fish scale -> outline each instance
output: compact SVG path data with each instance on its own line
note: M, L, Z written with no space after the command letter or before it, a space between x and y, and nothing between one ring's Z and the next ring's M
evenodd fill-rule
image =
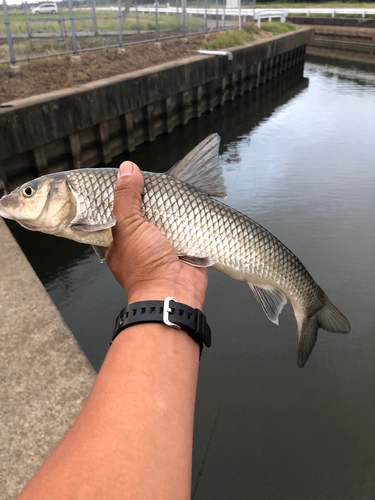
M303 367L315 344L319 327L334 332L346 333L350 331L350 325L346 318L337 310L297 257L272 234L252 219L215 199L226 197L225 185L218 157L220 138L216 133L203 141L165 174L143 172L144 182L141 210L145 219L156 226L171 243L181 259L191 265L214 268L238 280L247 282L268 318L278 325L278 317L288 298L292 304L298 328L297 365ZM100 257L104 258L106 249L112 241L111 227L117 222L113 212L114 191L118 170L114 168L76 170L47 175L25 184L0 200L0 215L17 220L27 228L69 238L82 243L91 244Z
M74 170L67 173L67 177L73 191L75 192L79 202L80 211L82 219L92 221L96 224L103 224L112 219L113 203L113 187L117 178L118 169L112 168L95 169Z
M192 186L187 186L165 174L144 174L145 185L142 210L146 220L155 224L158 228L171 242L179 254L202 258L210 256L218 263L226 267L234 267L235 271L246 273L260 280L267 278L275 281L284 288L287 293L313 310L319 303L321 290L294 254L271 234L254 221L217 201L210 198ZM181 203L181 190L194 203ZM163 193L168 186L169 206L165 204ZM201 237L196 233L201 230ZM192 224L184 224L192 220ZM213 231L214 224L218 227Z

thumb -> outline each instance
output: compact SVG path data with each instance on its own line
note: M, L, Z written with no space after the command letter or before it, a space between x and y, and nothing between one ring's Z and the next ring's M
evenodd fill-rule
M121 163L119 170L114 193L114 214L117 219L117 223L115 227L120 226L127 225L131 222L137 220L138 218L143 220L141 213L141 196L144 185L143 175L137 165L129 161Z

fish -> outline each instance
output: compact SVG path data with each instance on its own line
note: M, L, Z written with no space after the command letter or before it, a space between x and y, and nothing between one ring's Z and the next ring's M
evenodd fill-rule
M144 186L141 209L143 217L158 228L174 247L180 259L189 265L201 267L211 267L237 280L246 282L270 321L279 325L279 316L288 299L293 308L298 330L297 355L297 365L303 368L316 343L319 328L336 333L348 333L350 329L349 321L332 303L295 254L266 229L252 219L217 199L226 197L227 193L219 156L220 135L211 134L165 173L143 172ZM117 223L113 211L114 188L118 172L117 168L88 168L48 174L24 184L0 199L0 213L2 217L15 220L22 226L33 231L39 231L91 245L102 260L112 240L111 228Z

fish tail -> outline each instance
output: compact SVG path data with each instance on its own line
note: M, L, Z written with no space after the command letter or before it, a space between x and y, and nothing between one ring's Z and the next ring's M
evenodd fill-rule
M349 321L345 317L330 301L326 295L324 295L324 306L316 313L310 317L307 316L303 318L302 322L297 321L298 323L299 329L298 333L299 337L297 348L297 363L300 368L302 368L309 357L317 339L318 328L335 333L349 333L351 328Z

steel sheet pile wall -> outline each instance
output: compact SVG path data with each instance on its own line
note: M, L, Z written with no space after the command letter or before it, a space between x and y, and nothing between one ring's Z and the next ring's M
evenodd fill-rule
M10 187L25 179L53 171L94 166L110 162L113 157L146 141L153 141L156 136L201 115L226 102L288 71L292 74L303 66L306 45L313 35L313 28L304 28L297 32L278 36L270 40L232 49L233 61L221 56L198 56L87 84L75 89L62 90L9 103L9 107L0 108L0 175Z

